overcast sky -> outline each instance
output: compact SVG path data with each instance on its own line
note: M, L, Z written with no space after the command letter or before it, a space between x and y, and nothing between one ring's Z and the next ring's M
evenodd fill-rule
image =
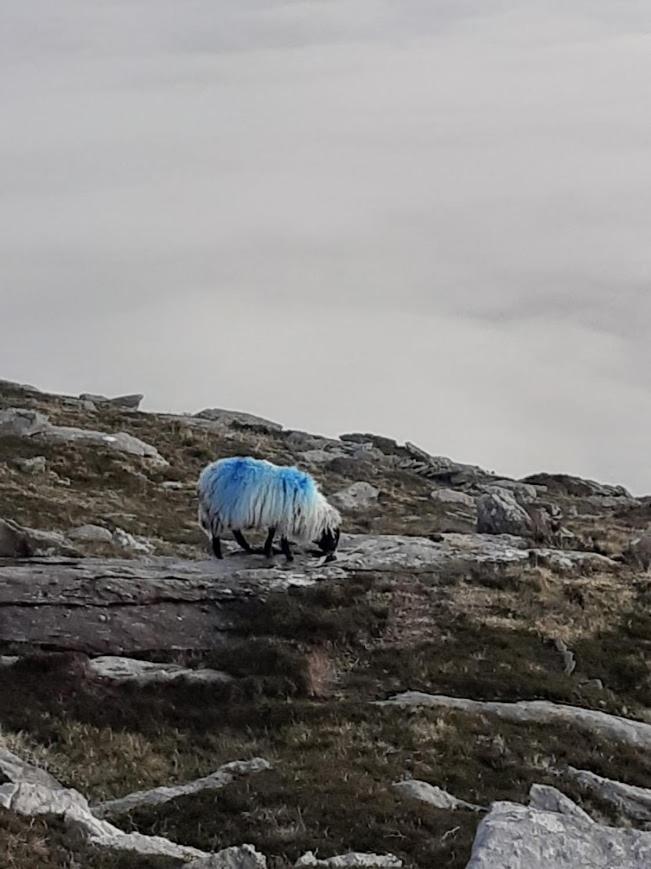
M517 476L539 470L564 471L625 484L637 493L651 491L651 280L651 4L646 0L285 0L25 0L3 4L0 18L0 376L64 392L145 392L147 408L182 411L218 406L258 413L293 427L331 434L362 429L413 441L434 452Z

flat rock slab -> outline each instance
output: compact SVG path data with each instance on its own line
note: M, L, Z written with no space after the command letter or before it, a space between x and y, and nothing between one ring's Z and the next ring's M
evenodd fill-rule
M467 869L589 869L647 869L651 864L651 833L608 827L586 822L570 815L545 811L508 802L498 802L493 804L489 813L479 825Z
M375 867L379 869L401 869L402 861L394 855L388 854L380 854L361 852L353 852L322 859L317 858L313 852L308 851L298 859L295 865L296 869L371 869Z
M616 807L624 817L635 822L646 823L651 822L651 789L644 788L605 778L589 771L568 767L566 774L583 788L597 795L598 797Z
M448 533L437 542L420 537L365 535L345 535L335 562L326 565L322 560L300 555L289 566L281 557L272 562L259 555L228 555L225 559L197 561L149 557L130 560L100 558L56 557L0 562L0 640L6 644L20 644L86 652L92 655L130 655L158 649L203 650L217 647L247 626L243 612L248 602L264 600L269 593L310 586L319 581L341 579L360 571L429 574L435 582L451 565L519 565L527 571L533 555L562 571L590 566L607 571L618 568L609 559L589 553L526 548L526 542L518 537Z
M608 572L617 568L616 563L606 557L589 552L530 547L524 538L508 535L448 533L440 536L440 540L434 541L427 538L395 535L343 535L336 565L346 570L361 570L384 571L408 570L412 572L438 573L452 564L483 565L519 565L526 566L533 561L543 562L560 572L571 571L577 568L601 569Z
M324 578L345 576L337 567L321 568L313 561L303 568L289 569L270 567L263 557L250 556L208 561L178 561L167 557L138 560L106 559L42 559L0 564L0 637L2 642L85 652L92 655L114 654L130 655L160 648L185 650L214 648L247 631L247 607L273 593L296 587L307 587Z
M118 656L100 656L89 661L89 668L95 675L118 682L128 682L143 685L155 683L165 683L179 680L194 684L224 684L232 681L233 677L224 672L208 668L201 668L193 669L173 664L161 662L153 662Z
M95 805L92 809L94 815L101 818L113 815L123 814L144 806L148 807L160 805L182 796L186 796L208 790L219 790L239 778L267 770L271 768L271 764L263 758L254 758L248 761L235 761L221 767L214 773L185 784L173 786L164 786L144 791L135 792L123 797Z
M594 733L602 737L612 739L651 750L651 724L621 717L590 709L542 701L496 702L467 699L414 691L399 694L385 701L379 701L378 706L393 705L452 709L475 714L491 714L503 719L520 723L556 723L569 724Z

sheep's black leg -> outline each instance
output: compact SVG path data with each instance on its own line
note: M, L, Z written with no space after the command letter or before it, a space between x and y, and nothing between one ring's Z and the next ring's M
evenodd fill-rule
M271 558L273 553L273 542L277 528L273 527L269 529L267 537L264 546L264 554L266 558Z
M220 541L219 537L213 535L211 539L213 553L218 560L223 558Z
M232 532L235 540L238 544L245 552L249 553L253 552L253 549L244 537L241 531L237 530Z
M288 563L294 560L293 557L288 539L285 537L281 537L281 551L285 556Z

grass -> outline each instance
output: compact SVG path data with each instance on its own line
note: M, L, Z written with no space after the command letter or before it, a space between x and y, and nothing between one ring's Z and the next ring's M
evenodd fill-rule
M401 857L408 867L465 867L478 818L472 813L443 811L399 798L390 785L405 776L421 778L482 806L497 798L525 801L532 782L555 784L599 818L615 821L612 810L562 776L567 764L642 786L651 785L651 760L641 752L560 726L521 726L488 717L435 710L405 710L372 706L369 701L412 688L486 700L546 699L642 717L651 705L649 581L630 570L559 577L547 568L468 566L464 562L438 574L361 574L247 603L241 615L247 628L216 651L179 655L179 661L224 669L237 678L228 686L113 686L90 676L83 655L43 655L0 670L0 724L9 747L97 801L206 775L228 761L263 755L275 765L271 771L238 781L221 791L189 797L116 819L124 828L159 834L207 850L250 841L268 856L271 869L290 866L306 849L327 856L347 850L388 851ZM4 439L5 456L46 455L49 473L33 477L0 462L0 513L30 526L62 529L92 521L157 538L159 552L203 555L202 539L195 522L193 484L202 466L217 456L248 454L283 463L299 461L287 434L242 428L208 430L177 420L102 407L92 416L50 397L2 391L0 406L31 406L50 414L53 422L111 431L124 430L156 446L171 464L163 469L105 450ZM335 458L317 473L327 494L363 478L380 489L380 499L368 510L345 516L347 531L431 535L450 530L470 530L468 520L430 499L432 484L405 470L367 461ZM0 866L54 869L83 865L92 869L169 865L125 856L71 854L56 819L25 820L0 812ZM648 524L647 507L616 516L580 514L567 520L585 547L617 553L632 530ZM576 656L576 672L566 675L553 639L563 638ZM392 442L376 438L376 444L390 454L404 454ZM183 490L162 491L163 480L182 481ZM581 684L596 677L604 682L603 690Z

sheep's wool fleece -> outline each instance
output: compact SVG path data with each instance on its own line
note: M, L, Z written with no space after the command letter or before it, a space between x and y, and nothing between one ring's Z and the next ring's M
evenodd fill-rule
M225 530L265 529L275 527L280 535L301 542L315 541L325 530L337 528L342 520L338 511L329 504L310 475L294 467L282 467L265 460L259 460L248 457L236 457L219 460L207 466L200 475L198 486L199 500L199 521L207 533L219 536Z

